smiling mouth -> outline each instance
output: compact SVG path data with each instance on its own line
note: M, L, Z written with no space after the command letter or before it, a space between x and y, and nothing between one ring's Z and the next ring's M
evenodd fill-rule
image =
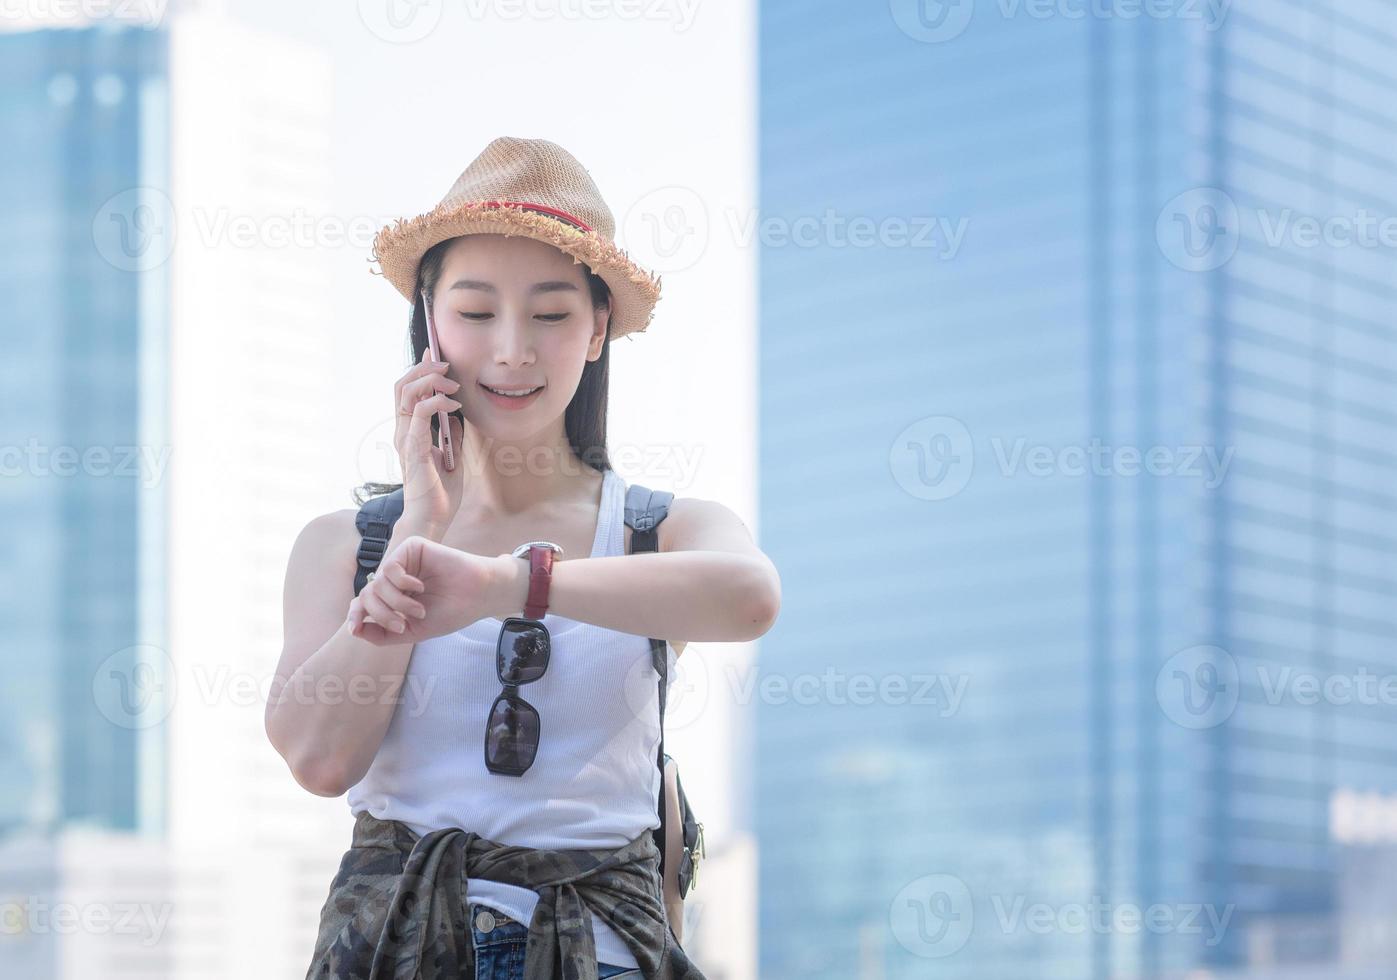
M525 398L541 390L544 386L542 385L531 388L523 389L503 389L493 388L480 382L480 387L489 392L498 396L510 398Z

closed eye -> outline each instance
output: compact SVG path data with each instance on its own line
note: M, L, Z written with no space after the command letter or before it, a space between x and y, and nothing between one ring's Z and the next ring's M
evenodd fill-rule
M546 322L554 323L563 321L572 315L566 312L557 314L540 314L537 318ZM459 315L465 319L475 322L480 322L492 318L494 314L488 313L473 313L463 312Z

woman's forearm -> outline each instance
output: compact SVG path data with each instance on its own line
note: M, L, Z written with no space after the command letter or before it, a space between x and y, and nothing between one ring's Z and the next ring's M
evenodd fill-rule
M377 645L350 634L346 622L288 677L273 679L266 722L267 735L303 787L321 796L339 796L364 776L378 751L399 702L428 697L432 691L404 690L404 680L414 644ZM400 523L391 536L389 549L417 530ZM407 705L420 711L425 705Z
M287 762L298 782L319 796L339 796L363 777L382 742L398 701L403 698L403 681L413 644L379 646L349 634L347 624L342 624L335 634L294 672L276 694L267 725L268 736Z
M737 642L755 639L769 630L780 609L780 580L773 565L767 560L721 551L691 550L565 560L553 564L548 603L548 613L622 632L678 642L700 641ZM520 614L528 593L529 561L505 556L501 560L496 605L500 617Z

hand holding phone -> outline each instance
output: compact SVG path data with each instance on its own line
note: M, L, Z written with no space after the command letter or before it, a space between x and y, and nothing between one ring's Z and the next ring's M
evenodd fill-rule
M437 415L438 424L439 444L442 449L447 471L455 471L454 448L452 444L448 413L440 410ZM429 294L422 292L426 319L429 354L433 361L442 362L439 344L435 328L432 305Z

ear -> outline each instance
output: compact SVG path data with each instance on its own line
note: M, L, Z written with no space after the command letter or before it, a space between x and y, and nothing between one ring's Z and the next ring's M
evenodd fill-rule
M607 305L603 308L594 310L594 329L589 341L587 360L594 361L599 358L609 327L613 306L613 299L608 294Z

